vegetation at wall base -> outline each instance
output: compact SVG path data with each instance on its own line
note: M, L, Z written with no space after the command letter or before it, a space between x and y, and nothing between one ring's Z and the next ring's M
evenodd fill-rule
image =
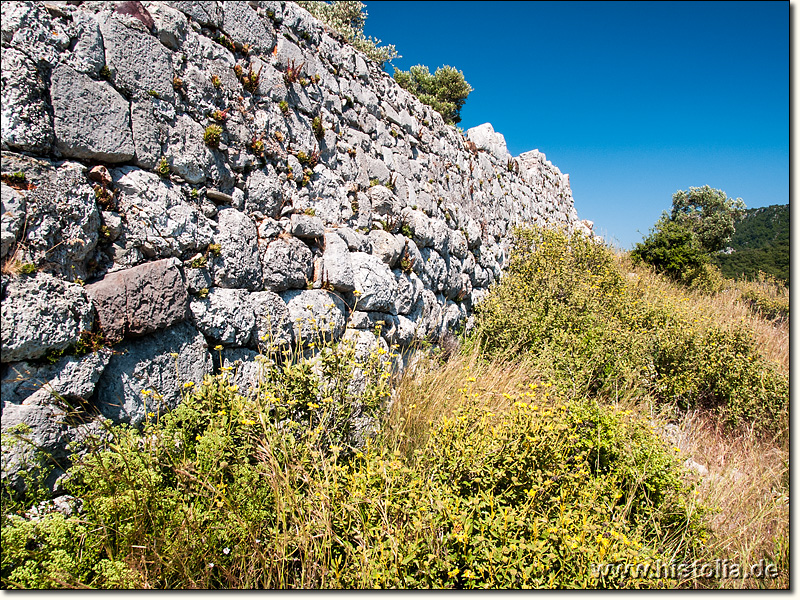
M255 396L235 387L227 370L185 387L184 403L168 414L151 413L140 429L117 425L76 457L65 488L83 503L70 516L48 511L32 484L25 499L2 492L2 583L4 587L269 588L532 588L788 586L788 348L777 342L788 330L787 320L771 318L743 299L744 290L728 280L715 294L688 289L584 237L552 230L518 229L507 273L478 310L475 330L448 361L421 356L398 382L387 413L389 385L386 353L358 356L352 346L321 341L319 357L293 361L280 353L265 358L261 389ZM712 561L718 557L751 564L763 558L781 570L780 580L754 581L596 578L591 564ZM695 457L712 467L713 474L702 479L684 466ZM381 415L382 427L369 436L363 416ZM367 380L361 391L348 384L358 372ZM763 296L771 284L760 282Z

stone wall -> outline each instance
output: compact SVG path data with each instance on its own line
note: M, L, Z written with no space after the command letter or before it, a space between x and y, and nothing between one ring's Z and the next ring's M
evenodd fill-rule
M510 227L523 222L586 228L576 217L568 179L536 150L511 158L503 138L488 123L462 134L313 17L290 2L2 2L2 173L25 172L23 184L5 177L2 186L2 373L3 431L15 424L53 420L54 399L87 403L113 421L140 422L147 409L142 391L157 390L167 408L179 402L182 381L199 380L221 360L251 362L270 345L308 343L315 333L363 341L375 339L370 331L381 321L381 344L406 347L416 338L434 339L467 323L474 306L500 276L506 257ZM40 446L58 454L77 430L62 422L59 434L41 433ZM76 355L74 346L100 330L114 349ZM20 266L31 264L36 273L19 274Z

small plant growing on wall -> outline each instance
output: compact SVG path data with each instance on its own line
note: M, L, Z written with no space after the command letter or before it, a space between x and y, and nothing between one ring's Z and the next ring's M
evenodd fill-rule
M214 87L218 89L220 89L222 85L222 83L220 79L217 75L213 75L211 78L211 82Z
M228 116L228 109L223 110L225 111L216 110L211 114L211 118L219 123L223 123L227 120Z
M161 157L157 169L158 174L162 177L169 177L170 171L170 167L166 157Z
M290 59L288 62L286 71L284 74L284 80L287 86L298 82L301 76L301 72L303 68L305 63L301 63L298 67L294 60Z
M279 103L279 107L281 111L284 115L288 114L289 110L289 106L287 101L282 99Z
M312 121L312 129L314 134L317 139L320 139L324 137L325 129L320 116L315 116Z
M105 210L113 210L117 207L115 205L113 192L109 191L103 184L95 184L93 190L94 188L95 197L99 205Z
M20 190L27 190L34 189L34 186L27 179L25 173L21 171L10 173L3 173L0 178L5 183L11 187Z
M173 84L173 89L179 93L183 91L183 87L184 83L182 79L180 77L176 76L173 79L172 86Z
M208 126L205 130L204 135L204 143L208 146L212 148L218 148L222 132L222 128L218 125L213 124Z
M263 156L265 148L265 144L264 144L263 140L254 137L251 142L250 147L251 151L258 156Z
M250 67L247 74L242 76L241 81L244 88L246 90L252 94L255 94L258 89L261 73L263 67L257 72L254 71L252 67Z

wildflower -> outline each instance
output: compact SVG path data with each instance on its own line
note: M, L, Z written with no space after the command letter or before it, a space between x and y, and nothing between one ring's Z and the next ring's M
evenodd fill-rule
M169 355L174 358L178 358L179 356L179 354L174 352Z
M211 569L213 569L215 565L212 561L211 563L208 564L208 568Z
M221 345L216 345L214 349L218 351L221 351L223 348L223 346Z
M230 550L231 551L229 547L225 547L223 550L223 554L227 555L230 554Z
M449 578L454 578L458 575L459 571L460 570L456 567L447 573Z
M193 381L188 381L183 384L184 389L185 388L190 388L194 386L195 385Z

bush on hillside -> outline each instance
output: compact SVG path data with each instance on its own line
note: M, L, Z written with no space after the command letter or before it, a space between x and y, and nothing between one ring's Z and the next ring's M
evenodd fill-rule
M704 408L718 413L731 427L746 426L766 434L785 431L788 403L788 377L757 353L752 336L743 325L726 327L696 317L687 305L665 297L647 302L623 272L612 251L577 233L571 235L553 230L529 229L516 231L507 274L476 310L476 332L474 340L492 355L514 356L522 352L535 356L540 369L575 397L585 395L645 397L681 408Z
M722 249L734 233L736 220L742 216L745 206L741 199L729 199L723 191L704 186L700 188L690 188L688 192L680 190L673 195L671 214L664 213L646 238L635 246L631 254L635 261L641 261L653 266L656 270L688 285L700 277L699 287L708 289L714 287L713 281L715 274L706 266L711 260L711 255Z

